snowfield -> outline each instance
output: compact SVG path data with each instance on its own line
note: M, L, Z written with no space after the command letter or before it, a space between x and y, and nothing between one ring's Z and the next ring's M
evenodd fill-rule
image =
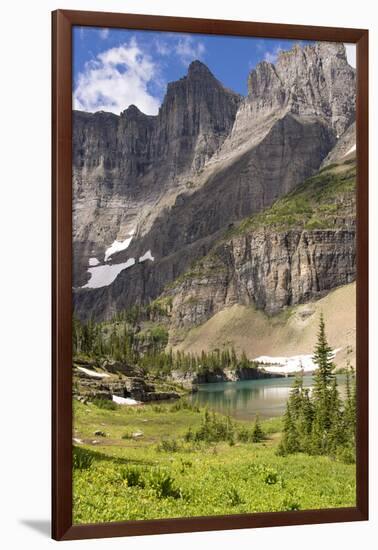
M131 398L125 398L114 395L112 395L112 398L113 402L114 402L121 405L136 405L142 403Z
M139 263L141 263L147 260L155 261L154 260L154 258L151 253L151 250L148 250L145 254L140 257L139 258Z
M107 262L113 254L127 249L129 246L132 240L135 233L135 229L134 229L129 232L129 233L125 240L121 241L115 240L110 247L107 248L105 252L104 261Z
M111 375L104 373L100 373L81 367L78 366L77 368L81 371L90 376L94 378L107 378Z
M343 155L346 156L355 151L356 149L356 144L355 144Z
M100 264L99 260L95 257L91 257L90 259L89 257L89 261L88 265L91 267L92 267L96 266Z
M101 265L89 268L88 271L91 276L88 282L80 288L99 288L110 285L116 278L120 272L134 265L135 263L135 259L130 257L126 262L118 264L111 264Z
M299 355L287 357L260 356L254 359L254 361L268 366L264 366L264 370L271 373L288 374L299 372L302 370L306 373L314 372L317 368L313 361L313 354L303 355ZM341 348L339 348L332 351L332 358L334 358Z

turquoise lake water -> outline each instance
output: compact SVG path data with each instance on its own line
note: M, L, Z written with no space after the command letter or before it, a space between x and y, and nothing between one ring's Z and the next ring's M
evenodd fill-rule
M288 398L294 379L292 376L285 378L277 378L220 383L204 384L198 386L198 392L193 394L191 398L192 402L202 406L206 406L221 413L230 415L236 418L246 420L254 419L257 413L262 418L268 418L282 415L285 411L286 402ZM337 377L341 395L343 395L345 390L345 376L339 374ZM304 386L311 388L313 385L313 376L304 376Z

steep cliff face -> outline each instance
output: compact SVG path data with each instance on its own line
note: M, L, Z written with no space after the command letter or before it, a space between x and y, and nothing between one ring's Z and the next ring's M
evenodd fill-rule
M186 188L186 183L197 174L204 164L217 150L231 130L240 100L238 95L224 88L203 64L197 61L190 65L187 76L168 85L167 94L157 116L147 116L132 105L119 116L109 113L92 113L73 112L73 183L74 193L73 216L73 235L75 262L74 286L81 286L86 280L84 275L90 257L96 257L101 261L106 250L115 239L122 241L132 232L143 234L158 214L178 193Z
M274 65L265 61L261 63L250 73L248 81L248 94L238 112L232 135L232 142L245 141L248 128L248 119L253 118L257 126L263 118L280 117L284 113L290 112L301 117L315 116L322 118L335 132L335 136L341 136L354 120L355 116L355 70L348 64L343 44L321 42L303 48L297 45L290 50L279 53L277 61Z
M356 270L355 231L355 166L347 163L323 171L259 216L252 217L228 238L224 240L165 292L172 298L172 324L176 327L192 327L203 323L224 308L236 304L253 305L269 314L274 314L286 307L318 299L333 288L350 283L355 280ZM297 215L291 213L294 206Z
M218 149L231 130L241 98L233 92L224 88L215 78L206 66L199 61L195 61L189 66L187 76L168 85L167 92L159 112L153 142L153 151L152 156L165 167L165 177L173 178L184 173L197 173Z
M340 138L337 142L335 146L330 152L324 160L321 166L324 167L328 166L333 163L341 162L351 158L354 158L356 154L356 125L354 121L347 129Z
M198 171L220 146L231 130L241 97L223 86L201 62L195 61L189 66L187 76L175 82L169 83L164 100L157 116L149 116L144 114L134 105L129 106L120 116L103 112L93 113L74 112L73 137L73 148L74 180L79 185L92 187L91 191L100 194L104 184L111 190L124 194L139 195L141 186L146 187L145 177L152 171L151 181L160 180L164 188L172 184L162 178L175 178L181 174Z
M268 231L262 231L234 239L229 243L217 249L217 258L205 261L199 270L179 284L172 293L173 297L173 324L177 327L192 327L204 322L223 308L234 304L253 305L269 314L277 313L284 307L298 304L317 299L335 287L352 282L355 278L356 270L355 249L354 245L355 233L354 229L306 230L292 230L280 233Z
M354 121L355 72L347 63L343 45L321 43L281 53L275 65L263 62L250 74L248 96L243 99L223 87L201 62L192 62L186 77L169 85L166 96L157 117L146 116L132 106L119 117L105 113L76 113L74 124L74 258L75 262L74 285L79 288L89 279L88 264L90 256L103 264L127 265L111 284L98 288L78 289L73 299L78 316L108 317L118 310L138 302L146 303L160 294L165 286L187 270L193 260L204 257L228 229L250 215L262 211L314 173L338 142L339 136ZM132 235L130 243L105 261L104 253L114 240L123 241ZM137 262L149 250L154 261ZM131 258L135 265L126 264Z

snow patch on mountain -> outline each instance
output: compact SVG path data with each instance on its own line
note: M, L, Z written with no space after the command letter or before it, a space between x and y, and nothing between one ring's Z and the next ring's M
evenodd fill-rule
M109 260L112 255L121 251L126 250L129 246L132 240L135 233L135 229L134 229L129 232L129 233L125 240L121 241L115 240L111 245L111 246L106 249L104 259L105 262Z
M303 371L308 373L316 370L317 366L314 362L312 354L305 354L287 357L281 356L276 357L270 356L259 356L253 360L264 365L264 370L271 373L284 374L289 374ZM340 347L332 351L332 357L333 359L340 350Z
M141 402L131 398L126 398L114 395L112 395L112 401L120 405L137 405L141 403Z
M89 260L88 264L91 268L92 267L96 266L100 264L99 260L95 257L93 257L89 258Z
M99 379L103 378L107 378L111 375L105 373L101 373L82 367L79 366L76 368L91 377L95 378L99 378Z
M139 258L139 263L141 263L147 260L154 261L154 257L152 255L151 250L148 250L145 254L140 257Z
M356 151L356 144L355 144L343 155L346 156L350 154L355 151Z
M116 278L120 272L134 265L135 263L135 259L130 257L126 262L118 264L107 264L89 268L88 271L91 276L88 282L80 288L98 288L110 285Z

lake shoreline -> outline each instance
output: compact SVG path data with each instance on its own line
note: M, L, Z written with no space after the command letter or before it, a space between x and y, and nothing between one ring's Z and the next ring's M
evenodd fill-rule
M247 380L207 383L198 385L196 392L190 395L190 402L201 407L206 407L221 414L229 415L236 419L249 421L254 419L257 415L265 419L278 417L284 415L286 408L286 403L292 387L293 377L286 376L253 380ZM304 386L311 390L314 382L314 376L306 373L303 377ZM345 375L337 374L337 380L342 396L345 390Z

